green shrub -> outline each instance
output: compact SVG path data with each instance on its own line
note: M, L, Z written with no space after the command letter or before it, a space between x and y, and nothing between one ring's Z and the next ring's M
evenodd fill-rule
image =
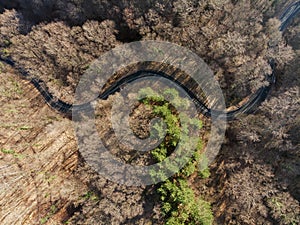
M188 185L187 181L183 179L178 179L174 180L168 180L162 184L158 190L158 192L161 196L161 199L163 203L162 207L163 213L166 217L166 225L183 224L199 224L208 225L212 224L213 219L213 215L211 211L211 208L209 203L201 199L196 198L192 189Z
M167 127L163 127L161 121L154 124L152 135L158 135L159 138L164 138L164 140L158 147L151 151L152 156L156 162L163 162L175 149L179 142L183 142L181 152L196 145L195 152L184 167L180 171L176 171L175 165L168 165L168 171L176 172L173 177L168 179L163 170L159 171L153 171L151 176L155 179L165 180L157 190L160 195L162 203L162 212L165 217L165 225L171 225L194 224L208 225L212 224L213 216L209 203L200 198L196 198L194 193L187 183L187 178L192 174L197 172L197 165L200 160L205 161L205 157L200 154L202 147L202 143L200 137L195 137L188 135L191 129L197 130L202 128L202 124L200 120L196 118L191 118L187 115L183 113L178 113L175 109L188 109L189 103L187 99L181 98L176 89L166 89L161 96L151 88L145 88L140 90L139 95L142 103L151 107L154 115L162 118ZM202 171L198 171L199 175L204 178L209 176L209 170L206 166ZM167 102L165 99L169 99L172 103Z

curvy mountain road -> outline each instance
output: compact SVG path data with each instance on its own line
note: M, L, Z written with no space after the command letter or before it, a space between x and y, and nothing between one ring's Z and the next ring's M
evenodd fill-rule
M118 80L109 87L101 94L97 97L101 99L106 99L110 95L120 90L121 87L137 79L148 77L162 77L166 78L182 87L194 102L199 112L206 116L228 120L232 120L245 113L249 113L263 101L265 100L268 95L272 85L275 83L275 78L274 74L275 66L274 62L270 60L270 64L273 70L273 73L266 76L266 79L269 85L260 88L254 93L250 97L248 101L236 109L228 111L220 111L208 108L190 89L171 76L161 71L147 70L142 70L124 77ZM17 65L17 63L10 58L4 56L0 54L0 60L16 69L18 71L22 78L30 81L40 93L50 107L69 117L74 113L84 109L91 108L91 104L89 102L81 105L74 105L58 99L50 93L43 81L30 76L30 74L22 68ZM288 6L284 11L279 18L281 22L280 31L284 32L293 19L300 13L300 1L296 1Z

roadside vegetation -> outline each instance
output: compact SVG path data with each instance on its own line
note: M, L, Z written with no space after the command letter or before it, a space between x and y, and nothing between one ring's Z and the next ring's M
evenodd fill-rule
M145 40L169 41L190 49L202 58L213 71L224 93L227 106L234 106L265 84L264 77L271 72L269 60L275 58L276 70L276 82L265 102L251 113L229 123L225 141L215 163L203 171L198 171L197 162L203 159L201 141L187 165L170 178L156 186L159 204L141 188L126 187L106 181L92 172L85 164L77 150L68 121L46 107L30 85L22 85L16 71L0 62L0 101L3 106L0 137L0 154L2 171L12 171L17 169L10 169L11 159L23 163L19 169L23 174L28 165L30 177L26 176L20 181L8 173L3 179L12 185L2 193L0 223L7 224L25 223L30 224L64 221L66 216L70 224L141 224L165 222L169 224L210 224L214 218L216 224L300 224L300 166L299 137L300 129L299 108L300 56L299 52L300 20L296 19L284 35L278 31L279 22L277 18L284 6L293 1L273 0L207 0L203 1L191 0L151 0L147 1L133 0L13 0L0 2L0 54L12 57L18 66L26 69L31 75L44 81L53 95L65 101L72 102L75 88L81 76L93 60L118 45L134 41ZM164 142L150 153L154 162L160 162L172 154L181 138L185 138L179 115L176 110L176 103L172 105L163 100L154 90L143 90L144 93L152 93L154 97L140 101L152 110L152 115L163 118L166 128L159 124L153 126L153 134L164 138ZM59 177L52 182L56 186L32 187L36 184L43 184L31 169L39 165L54 165L45 169L58 170ZM37 189L41 192L55 192L50 200L46 199L39 203L26 197L29 189L33 192ZM192 127L201 128L201 122L197 119L184 121ZM177 94L172 89L163 94L176 98ZM110 98L101 112L109 112ZM206 179L189 179L196 174ZM184 100L178 98L177 105L185 105ZM110 121L103 119L103 126L108 127ZM77 199L84 193L88 193L78 203ZM165 174L153 174L153 179ZM134 121L139 125L140 117ZM61 200L62 204L52 204ZM165 221L160 221L162 213ZM62 185L64 181L71 185ZM60 144L65 146L60 150ZM48 185L48 179L43 182ZM30 178L28 183L23 181Z
M154 133L151 135L158 135L160 139L164 138L163 142L156 148L150 152L156 162L162 162L177 148L180 142L185 142L185 146L179 151L188 151L188 148L194 148L192 143L196 143L196 147L192 156L184 167L180 171L176 172L174 167L176 174L158 185L157 192L160 196L162 204L162 212L165 218L165 224L168 225L194 224L209 225L213 223L213 212L212 214L210 203L204 200L200 196L196 197L194 192L188 183L188 178L194 173L199 173L203 177L209 176L208 168L198 172L198 166L200 162L201 158L205 157L202 148L202 142L199 136L189 136L190 129L202 129L202 122L197 118L191 118L187 115L182 113L179 115L176 109L180 108L188 109L190 103L187 99L180 97L177 89L165 89L162 95L150 88L145 88L140 90L139 94L142 103L151 108L153 115L162 118L167 127L157 123L153 125ZM164 170L159 172L155 171L151 176L155 179L165 179ZM167 169L172 170L171 166L166 165ZM164 99L171 99L172 104ZM166 130L165 137L163 129Z

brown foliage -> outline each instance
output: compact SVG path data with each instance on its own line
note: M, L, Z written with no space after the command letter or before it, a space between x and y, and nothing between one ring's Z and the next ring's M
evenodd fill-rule
M0 7L17 7L19 11L11 10L0 14L0 47L5 48L17 63L25 68L33 75L46 81L58 97L65 97L66 93L72 95L79 77L94 59L115 46L129 40L163 40L173 42L191 49L205 60L214 71L226 95L228 102L233 103L265 84L264 75L270 73L269 59L274 57L280 70L285 70L284 65L293 58L294 52L285 42L278 31L279 21L273 18L275 1L261 0L242 1L218 0L199 1L193 0L180 1L152 0L147 1L133 0L116 0L112 1L104 0L42 0L13 0L0 3ZM227 222L245 222L257 224L258 218L267 219L269 210L264 206L262 193L266 193L271 188L280 191L274 188L275 176L281 173L291 175L284 181L295 189L299 182L294 184L290 182L295 176L295 172L280 168L281 165L299 169L299 56L291 62L295 67L290 67L279 79L279 84L285 84L283 88L273 92L272 97L259 108L257 114L246 117L231 124L229 139L238 146L229 150L227 162L233 161L237 167L226 165L227 173L221 173L229 176L227 194L229 204L226 209L231 209L224 213ZM124 211L124 215L119 215L113 203L105 210L106 202L100 202L101 209L88 212L89 206L85 206L84 215L77 215L73 218L75 222L88 220L85 216L103 215L103 209L107 215L112 216L109 211L113 211L118 217L117 221L125 221L125 217L132 216L129 211ZM299 27L289 31L289 39L294 46L299 46ZM268 154L279 154L274 157L270 157L271 165L267 167L261 165ZM297 156L293 162L283 163L279 160L287 160L283 154ZM276 209L268 202L273 219L279 221ZM268 185L256 191L256 186L266 181ZM26 29L31 23L36 25L30 30ZM275 163L279 172L272 172ZM116 204L123 195L116 195ZM236 159L230 158L234 153L239 154ZM54 82L62 84L58 89ZM138 196L134 195L134 200L139 201ZM63 85L64 91L60 90Z
M34 27L28 35L16 35L10 39L12 43L10 47L11 54L15 60L25 68L32 76L37 77L45 81L50 86L57 97L66 97L66 92L69 97L67 97L69 101L75 90L75 86L78 82L79 77L85 72L92 60L98 57L107 50L111 49L118 43L114 35L115 31L113 22L108 20L103 22L93 21L88 21L81 26L68 27L64 22L55 22L47 24L41 24ZM65 90L59 90L63 85Z
M212 0L199 2L194 0L182 1L123 1L85 1L77 0L63 1L57 0L41 1L29 0L27 1L18 1L22 12L30 12L34 17L36 21L64 20L67 24L86 24L71 28L63 23L45 24L40 24L33 28L29 35L16 37L12 49L12 54L20 64L29 68L34 75L51 74L55 72L56 77L60 76L64 82L70 79L75 79L82 70L78 68L81 64L85 65L97 56L117 44L116 39L122 41L130 41L142 39L147 40L163 40L173 42L185 46L203 58L211 67L225 92L226 98L230 103L234 103L262 86L267 85L264 81L265 75L272 72L268 62L270 58L275 58L280 67L291 59L293 55L292 49L285 45L280 32L278 32L279 20L273 19L267 20L274 11L274 1L261 0L257 1L226 1ZM94 19L100 21L107 19L115 21L115 25L111 22L85 22L89 19ZM75 78L66 78L67 74L72 74ZM34 69L43 66L42 70ZM50 39L46 33L51 34Z
M0 47L4 47L8 45L9 45L10 39L16 35L20 34L19 33L19 19L15 10L11 10L11 11L6 10L3 14L0 14Z

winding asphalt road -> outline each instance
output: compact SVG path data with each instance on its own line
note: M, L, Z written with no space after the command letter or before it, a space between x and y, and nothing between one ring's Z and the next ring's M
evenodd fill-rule
M266 80L270 85L262 87L250 96L249 100L238 108L230 111L220 111L208 108L190 89L171 76L160 71L148 70L142 70L124 77L118 80L114 83L104 92L97 97L103 99L107 99L108 96L120 90L120 87L135 80L146 77L162 77L166 78L182 87L193 100L199 112L208 117L221 118L221 119L232 120L242 114L251 112L256 107L265 100L269 93L272 86L275 82L275 77L274 73L275 67L275 63L270 60L270 64L273 70L273 73L266 76ZM50 93L43 81L36 78L32 78L24 69L18 66L16 62L0 54L0 60L16 69L24 79L26 79L30 81L40 93L50 107L60 112L69 117L71 117L73 112L81 111L86 108L91 108L90 102L80 105L73 105L58 99ZM293 19L300 13L300 1L296 1L288 6L284 11L279 18L281 22L280 31L284 32Z

